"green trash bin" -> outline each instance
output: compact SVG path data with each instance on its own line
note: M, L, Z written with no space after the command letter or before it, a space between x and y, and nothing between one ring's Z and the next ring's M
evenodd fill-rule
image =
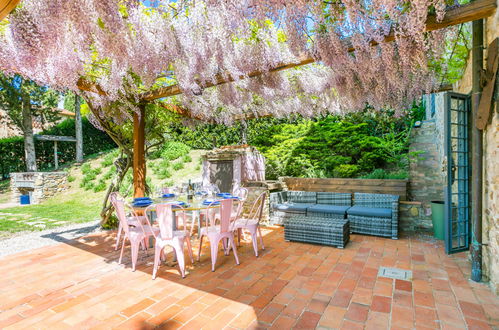
M431 201L432 221L433 226L434 236L436 239L443 240L444 238L444 219L445 203L442 201Z

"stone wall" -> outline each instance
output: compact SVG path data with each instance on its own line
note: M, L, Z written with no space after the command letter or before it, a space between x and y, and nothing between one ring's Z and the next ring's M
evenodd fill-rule
M11 190L11 201L15 203L20 203L20 195L29 194L31 204L38 204L49 198L53 197L58 193L62 192L68 189L67 173L63 172L29 172L25 173L11 173L11 180L10 184Z
M267 193L264 207L261 222L264 225L269 225L270 223L269 210L270 212L270 192L282 190L282 186L278 183L274 181L262 181L258 182L254 181L252 182L247 182L243 183L243 186L248 189L248 197L243 210L243 216L247 216L256 200L261 193L265 192Z
M482 261L484 280L490 280L490 286L495 293L499 295L499 106L497 101L491 117L492 117L484 132L483 149L483 197L482 220L482 239L484 244L483 249L483 263ZM499 36L499 9L495 16L486 20L486 34L484 41L487 45ZM470 93L472 85L471 58L470 56L464 76L456 85L454 89L461 93ZM487 57L487 49L485 49L485 60Z
M484 244L483 249L483 261L484 273L490 280L492 286L496 293L499 294L499 112L499 107L496 102L496 111L494 112L492 121L484 133L484 182L482 230L482 239Z
M401 201L399 205L399 230L403 232L428 232L428 233L432 231L432 225L431 216L427 215L428 210L423 207L423 203L416 201Z
M409 199L417 203L413 204L401 205L401 224L402 230L408 230L431 229L431 201L436 200L444 201L444 189L445 181L443 139L443 117L439 113L444 109L437 105L437 111L433 119L423 121L421 127L412 129L411 136L410 152L421 152L415 161L411 161L409 175Z

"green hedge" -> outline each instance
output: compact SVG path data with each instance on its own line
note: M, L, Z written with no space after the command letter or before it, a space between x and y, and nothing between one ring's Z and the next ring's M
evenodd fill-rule
M0 139L0 171L2 178L6 178L10 172L20 172L25 171L24 154L24 141L23 137L11 137L13 138ZM107 134L97 129L85 118L82 119L83 135L83 147L84 155L88 155L116 148L115 144ZM37 159L37 163L39 170L49 170L53 168L54 160L54 143L50 141L36 141L35 146ZM76 147L74 142L58 142L58 157L60 166L75 160L76 156ZM74 119L67 119L57 125L43 132L44 135L75 136L75 124Z

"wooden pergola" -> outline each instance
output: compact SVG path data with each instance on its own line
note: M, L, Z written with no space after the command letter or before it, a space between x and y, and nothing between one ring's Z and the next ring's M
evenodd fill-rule
M494 14L497 5L495 0L478 0L460 7L449 9L442 21L438 22L435 16L429 16L426 25L426 31L432 31L489 17ZM145 148L145 108L141 107L140 114L134 114L134 148L133 171L134 197L144 197L146 184L146 177ZM232 82L237 80L256 77L269 72L276 72L309 64L316 62L312 57L305 57L296 63L284 63L265 72L255 71L243 77L234 77L230 76L227 78L220 76L216 77L216 82L206 82L199 84L204 88L212 87ZM181 94L183 93L177 84L172 86L162 87L141 95L141 100L145 102L150 102L159 99ZM89 90L99 92L103 91L97 86L80 81L79 87L84 90ZM192 117L189 111L179 107L175 107L174 112L183 116ZM392 32L385 38L385 42L393 41L396 38ZM355 51L352 47L349 51ZM373 41L373 45L377 44Z
M426 23L426 31L432 31L489 17L493 15L496 9L496 0L477 0L459 7L448 9L443 19L439 23L435 16L429 16ZM145 143L145 106L141 106L140 112L134 114L134 131L133 135L134 147L133 171L134 193L134 197L143 197L145 193L146 182ZM283 63L265 72L259 71L252 72L245 76L240 77L226 76L219 75L214 82L200 82L200 86L207 88L224 84L243 79L255 77L271 72L276 72L313 63L316 61L311 57L304 57L295 63ZM172 86L163 87L144 93L139 98L142 104L146 104L155 100L172 96L182 94L182 91L178 85L170 85ZM78 88L84 91L88 91L100 94L106 93L97 85L81 78L78 82ZM15 7L20 0L0 0L0 19ZM192 117L192 114L188 110L175 106L166 106L168 110L183 116ZM392 32L385 38L385 42L393 41L396 38ZM355 51L351 47L349 51Z

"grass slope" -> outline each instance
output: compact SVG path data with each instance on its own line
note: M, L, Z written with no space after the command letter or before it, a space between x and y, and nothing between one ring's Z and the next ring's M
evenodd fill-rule
M20 232L41 230L76 223L86 222L98 219L107 186L112 177L108 173L113 170L113 165L108 160L117 154L115 150L111 152L88 158L83 165L74 165L66 169L70 181L68 190L38 205L22 206L0 209L0 238L8 237ZM172 177L160 179L151 168L160 166L161 159L147 161L148 170L147 175L150 181L153 191L162 186L178 185L189 180L201 180L201 170L200 161L203 150L193 150L189 152L189 157L184 157L171 162L172 163L183 162L183 168L176 170L169 166ZM9 180L0 182L0 204L10 201ZM93 177L90 186L82 184L86 176ZM104 189L100 190L94 188L101 182L105 183ZM125 190L132 191L131 180L126 184ZM131 169L128 175L131 179Z

